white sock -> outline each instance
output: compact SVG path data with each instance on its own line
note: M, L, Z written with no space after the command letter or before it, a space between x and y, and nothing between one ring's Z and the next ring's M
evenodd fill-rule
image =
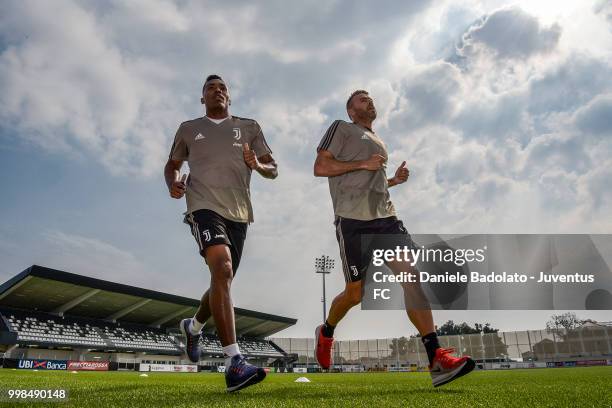
M197 317L193 317L190 322L189 326L189 330L192 335L199 334L202 329L204 325L204 323L200 323L196 318Z
M230 366L231 364L231 360L235 355L240 354L240 351L237 343L222 347L223 352L226 357L225 360L225 364L226 368Z

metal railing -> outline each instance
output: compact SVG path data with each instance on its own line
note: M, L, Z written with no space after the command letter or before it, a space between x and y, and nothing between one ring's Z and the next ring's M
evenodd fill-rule
M565 330L548 331L542 330L439 336L441 347L453 347L458 355L469 355L477 361L538 361L542 362L568 360L586 360L596 358L612 358L612 327L594 326L569 331ZM386 367L396 367L412 365L424 366L428 364L426 353L420 338L403 338L396 338L361 340L344 340L336 341L334 347L334 364L359 364L367 368ZM288 353L296 353L299 357L298 363L309 365L316 363L314 356L314 340L310 338L271 338L275 343Z

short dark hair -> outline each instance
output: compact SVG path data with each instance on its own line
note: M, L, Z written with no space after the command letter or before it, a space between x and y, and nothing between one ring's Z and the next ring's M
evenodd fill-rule
M353 91L347 100L346 105L346 107L347 113L349 108L353 97L359 94L364 94L369 95L369 93L365 90L360 89L358 90Z
M210 74L212 75L208 75L205 81L202 89L202 92L204 95L206 84L207 83L212 80L219 80L223 81L223 80L219 75L215 74Z

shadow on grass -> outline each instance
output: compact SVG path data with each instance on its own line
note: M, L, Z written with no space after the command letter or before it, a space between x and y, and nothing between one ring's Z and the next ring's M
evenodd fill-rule
M236 404L240 405L245 404L259 405L265 401L277 403L282 402L299 405L309 401L325 401L330 404L343 404L351 401L368 400L381 398L387 400L400 402L417 396L434 398L442 396L460 396L468 392L460 389L423 387L425 388L392 388L378 389L353 387L343 391L321 387L311 387L297 388L293 386L279 386L275 384L273 388L254 386L235 393L227 393L222 385L202 387L195 393L192 384L179 385L175 384L170 386L159 384L114 384L106 386L97 386L87 390L79 390L71 393L71 400L79 405L90 403L92 398L101 401L118 401L131 402L136 406L143 406L159 403L161 399L179 405L197 405L205 401L209 404Z
M421 394L429 394L433 395L440 394L449 394L447 395L455 394L457 395L467 393L465 392L467 391L458 389L438 388L424 388L422 389L414 389L410 391L410 393Z
M292 387L284 387L265 391L265 395L271 399L296 400L304 401L304 398L315 399L319 398L323 399L338 398L342 399L348 397L351 399L359 399L362 397L370 398L375 397L396 398L401 399L414 394L429 395L433 396L438 395L463 395L468 391L456 389L423 388L421 389L386 389L383 391L374 391L370 389L358 392L346 393L339 393L326 389L303 389L298 392ZM262 393L251 393L247 390L226 395L230 398L246 398L261 399ZM249 391L256 391L254 389Z

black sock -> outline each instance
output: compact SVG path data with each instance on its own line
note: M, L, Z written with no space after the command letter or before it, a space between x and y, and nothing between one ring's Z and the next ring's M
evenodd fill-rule
M334 333L335 326L332 325L328 323L328 321L327 320L323 326L322 331L322 332L325 337L333 337Z
M440 347L436 333L432 332L422 337L422 341L426 349L430 365L431 365L435 356L435 351Z

